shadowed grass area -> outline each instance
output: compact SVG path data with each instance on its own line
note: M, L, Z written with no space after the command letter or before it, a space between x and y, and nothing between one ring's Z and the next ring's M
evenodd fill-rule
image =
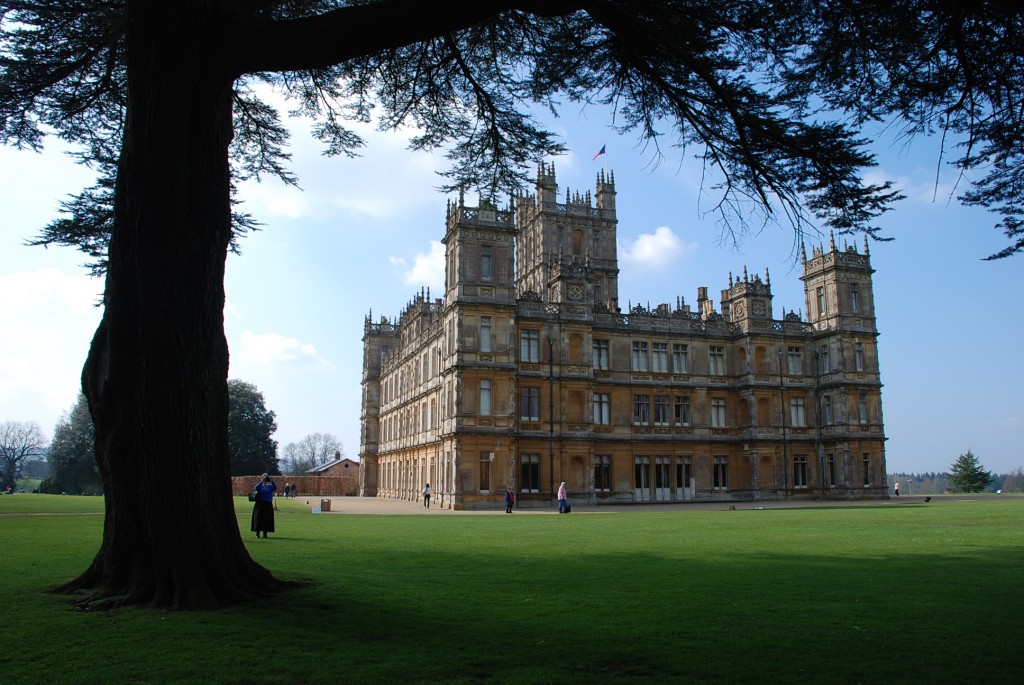
M1024 663L1020 648L1024 613L1024 501L989 500L878 507L617 513L562 516L398 516L314 515L296 501L281 501L276 535L265 541L244 536L253 556L281 577L309 582L259 605L198 614L130 610L83 614L44 590L79 573L96 553L103 517L19 515L24 513L102 511L102 499L26 495L0 499L0 567L5 649L0 652L2 682L107 683L634 683L669 682L742 683L1016 682ZM249 503L238 500L240 526L247 531Z

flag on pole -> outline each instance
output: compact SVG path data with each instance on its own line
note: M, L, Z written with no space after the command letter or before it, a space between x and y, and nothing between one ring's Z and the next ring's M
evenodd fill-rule
M603 145L601 149L596 153L592 159L592 161L596 160L600 155L606 154L606 145Z

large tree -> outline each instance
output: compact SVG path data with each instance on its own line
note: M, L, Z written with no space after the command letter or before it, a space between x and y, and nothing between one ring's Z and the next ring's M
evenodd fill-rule
M15 487L17 481L21 476L22 470L25 463L39 454L46 445L45 438L38 424L32 421L6 421L0 424L0 491Z
M254 86L269 83L292 97L297 112L319 118L318 134L332 153L352 154L361 142L344 123L375 118L385 129L413 123L417 150L449 145L450 185L479 187L487 197L518 187L533 161L562 150L558 141L523 112L529 103L553 109L565 102L599 102L615 108L617 128L698 153L715 179L724 219L741 220L752 206L790 219L799 232L811 224L875 233L874 219L898 196L888 186L864 184L864 169L874 163L856 129L866 120L897 120L911 133L941 129L963 146L954 161L962 171L983 168L964 198L1002 212L1009 253L1021 250L1021 17L1000 3L903 0L850 2L690 0L177 0L0 0L0 140L37 148L48 131L82 145L82 160L97 167L99 182L65 204L66 216L46 228L39 242L79 245L106 274L103 314L81 378L96 428L96 452L108 501L102 545L91 567L65 588L88 598L182 608L216 606L273 591L280 584L249 557L240 539L230 496L227 444L227 347L223 331L225 259L234 239L252 223L232 206L232 181L271 173L293 181L284 165L285 131L274 110L254 94Z
M228 427L228 438L231 476L257 475L265 472L276 475L280 473L278 468L277 443L272 437L277 428L274 412L267 409L263 395L253 384L237 379L230 379L228 383L229 404Z
M103 486L95 455L95 432L87 401L83 394L79 394L76 403L58 422L54 429L54 435L47 453L47 460L49 464L49 477L40 484L40 491L50 493L97 494L102 492Z
M991 473L983 468L978 457L968 450L965 454L961 454L951 467L949 477L950 485L954 492L972 493L981 492L991 483L992 479Z

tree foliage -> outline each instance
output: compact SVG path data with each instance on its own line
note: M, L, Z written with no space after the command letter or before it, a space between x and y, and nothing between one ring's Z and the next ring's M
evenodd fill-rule
M225 37L234 85L233 175L236 180L271 175L296 183L287 166L287 132L276 109L255 95L257 85L276 86L294 102L293 112L318 118L315 133L330 154L354 155L364 143L346 122L375 120L382 129L416 126L413 149L446 148L450 163L447 188L474 186L490 194L511 191L525 181L529 161L564 150L560 142L522 109L525 103L556 110L565 103L603 103L615 109L615 127L667 149L693 150L720 179L718 208L729 225L743 220L753 203L773 215L780 211L801 226L808 213L835 229L876 231L873 221L898 195L887 185L864 185L863 170L874 163L856 129L866 121L897 121L906 135L941 133L964 191L962 201L995 210L1011 243L997 257L1021 250L1022 64L1024 45L1021 14L1000 3L951 4L928 0L846 3L798 2L554 1L420 3L413 0L238 3L228 0L216 4L232 24ZM9 24L1 82L0 134L5 142L38 149L47 128L83 145L82 160L97 166L100 181L63 205L67 216L46 228L39 242L75 244L102 262L112 228L114 179L128 101L125 5L121 2L26 0L0 3ZM236 213L236 231L253 227L252 218Z
M874 160L858 130L867 121L896 122L908 135L939 132L957 149L953 169L963 173L964 201L997 211L1010 244L998 257L1022 250L1021 13L997 3L953 3L925 0L847 2L699 0L320 0L303 1L181 0L164 4L115 0L0 0L0 142L37 150L49 132L81 147L80 160L96 168L98 182L64 203L62 217L44 229L37 242L80 246L106 276L103 313L83 373L83 388L96 429L96 456L108 501L103 543L89 570L62 588L96 602L135 603L176 608L214 607L261 596L282 586L250 557L241 542L228 489L228 352L223 330L225 256L254 222L231 203L234 182L271 175L295 183L287 168L287 131L277 110L259 97L262 87L272 87L289 99L294 113L311 116L328 154L355 155L363 143L349 123L372 121L385 130L414 127L413 150L444 150L450 160L445 187L475 187L487 198L516 192L537 160L563 151L562 143L529 114L530 108L560 109L598 103L614 110L614 126L665 153L695 154L704 161L726 230L742 233L752 212L788 219L799 233L813 225L877 235L877 219L900 196L889 184L864 181ZM166 486L183 478L193 485L186 492ZM175 509L173 517L153 517L151 511Z
M58 422L54 429L54 436L47 454L50 476L40 484L40 491L48 493L89 494L101 494L103 490L102 479L95 455L95 429L85 396L80 393L75 404Z
M15 487L17 480L21 478L23 466L45 447L45 438L38 424L33 421L22 422L16 421L6 421L0 424L0 491Z
M965 454L961 454L951 467L949 478L951 487L954 492L974 493L983 491L992 481L991 473L983 469L979 459L969 450Z
M279 474L277 451L277 442L271 437L277 429L275 413L266 408L263 395L254 385L238 379L228 380L229 403L228 430L230 465L231 476L255 475L266 472L275 475Z

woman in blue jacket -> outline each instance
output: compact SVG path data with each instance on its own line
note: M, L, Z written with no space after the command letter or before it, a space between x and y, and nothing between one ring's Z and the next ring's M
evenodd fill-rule
M267 537L269 532L275 532L273 499L277 486L268 474L264 473L260 481L254 487L256 498L252 515L251 530L256 532L257 539L263 532L263 538Z

